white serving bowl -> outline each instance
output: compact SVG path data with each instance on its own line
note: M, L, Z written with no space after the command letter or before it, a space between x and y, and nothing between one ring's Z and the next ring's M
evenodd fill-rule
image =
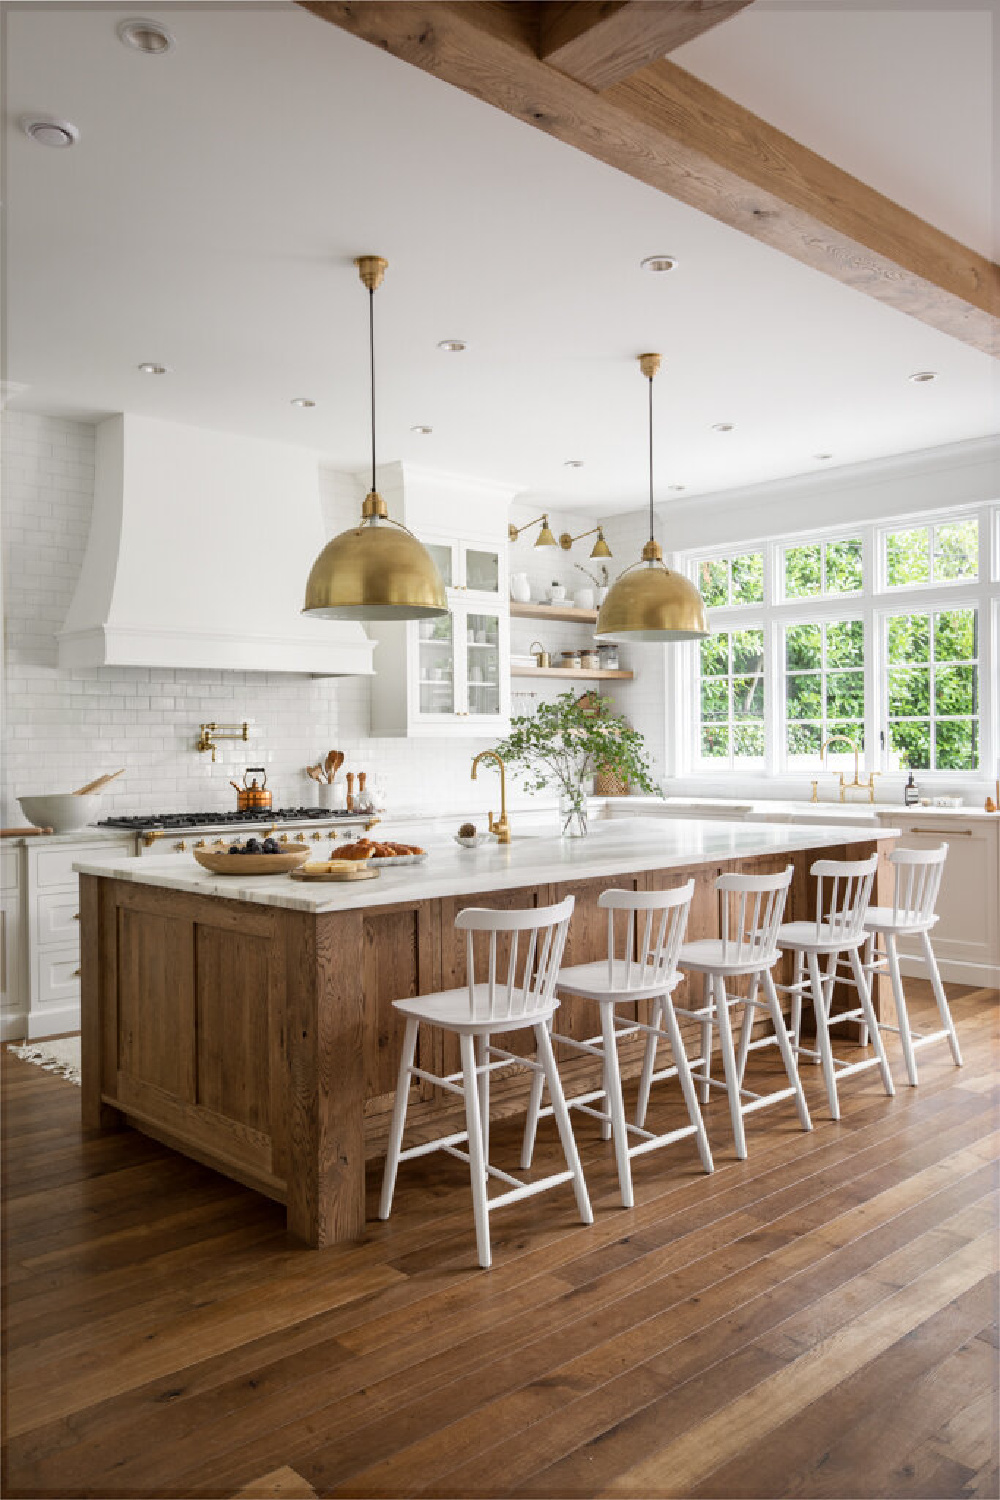
M26 818L34 827L50 827L56 833L66 833L83 829L96 820L101 802L100 794L90 794L78 795L69 793L18 797L18 802Z
M473 836L466 836L454 835L455 841L463 847L474 849L489 841L490 837L488 833L480 832Z

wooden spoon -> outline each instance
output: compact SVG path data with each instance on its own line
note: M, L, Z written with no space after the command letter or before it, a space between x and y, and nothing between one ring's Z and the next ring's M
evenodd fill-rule
M125 768L121 768L114 773L106 774L100 777L78 789L72 794L76 795L85 795L97 792L120 775L124 774Z
M328 781L332 783L336 775L343 763L345 758L342 752L331 750L326 757L325 766Z

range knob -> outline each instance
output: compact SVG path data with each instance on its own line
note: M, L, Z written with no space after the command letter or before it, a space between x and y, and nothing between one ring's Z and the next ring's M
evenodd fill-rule
M205 848L207 840L203 839L199 839L193 846L196 849Z
M316 831L310 836L314 842L322 840L323 836L322 832Z
M289 836L287 832L283 832L279 837L279 842L286 845L289 841Z
M183 839L175 843L174 847L179 852L185 851L187 847L186 841Z

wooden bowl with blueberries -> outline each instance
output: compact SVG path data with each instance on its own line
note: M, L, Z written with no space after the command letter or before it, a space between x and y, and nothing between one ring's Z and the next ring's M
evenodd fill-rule
M276 875L289 872L308 860L310 849L305 843L280 843L272 838L260 840L252 836L243 842L235 841L226 851L194 849L193 853L198 863L212 873L228 876Z

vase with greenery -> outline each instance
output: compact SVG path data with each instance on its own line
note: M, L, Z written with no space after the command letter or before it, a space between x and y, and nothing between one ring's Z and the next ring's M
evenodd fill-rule
M604 697L589 693L580 698L568 691L552 701L541 703L533 714L512 718L509 736L496 747L499 754L509 764L523 768L524 787L531 793L555 786L560 796L561 831L565 837L581 836L587 833L587 781L601 769L616 774L625 782L650 794L658 795L660 790L653 781L642 735Z

